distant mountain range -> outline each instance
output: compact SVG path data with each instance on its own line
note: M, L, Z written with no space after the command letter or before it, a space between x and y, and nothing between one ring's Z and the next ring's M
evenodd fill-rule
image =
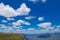
M60 40L60 33L47 33L43 34L26 34L26 38L29 40Z

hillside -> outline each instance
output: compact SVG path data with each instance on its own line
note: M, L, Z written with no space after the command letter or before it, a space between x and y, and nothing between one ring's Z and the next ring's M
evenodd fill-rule
M19 34L12 34L4 33L0 33L0 40L24 40L25 39L23 35Z

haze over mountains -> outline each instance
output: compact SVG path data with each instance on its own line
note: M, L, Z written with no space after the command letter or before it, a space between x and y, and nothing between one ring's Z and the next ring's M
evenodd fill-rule
M53 33L51 34L48 33L44 34L30 34L29 36L29 34L25 37L29 40L60 40L60 33Z

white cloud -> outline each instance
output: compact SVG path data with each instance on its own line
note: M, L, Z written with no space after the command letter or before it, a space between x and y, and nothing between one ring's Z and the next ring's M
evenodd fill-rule
M21 27L22 23L24 25L32 25L30 23L23 20L19 20L15 22L12 22L12 26L16 28L21 28L22 26Z
M15 22L24 24L25 21L23 20L18 20Z
M16 10L19 16L20 15L28 15L31 9L27 7L25 3L23 3L20 8L19 8Z
M34 28L27 28L29 29L20 30L19 34L20 33L25 34L39 34L39 31ZM17 32L19 31L18 29Z
M9 18L11 17L7 18L7 20L16 20L13 18Z
M48 0L41 0L42 2L43 3L44 3Z
M26 25L30 25L30 23L25 21L26 20L18 20L17 23L25 24Z
M34 4L41 1L42 3L46 3L47 0L27 0L29 1L34 3Z
M7 26L3 24L0 24L0 28L7 28Z
M30 31L35 30L37 29L34 28L29 28L26 30L32 30Z
M8 33L13 33L15 31L12 27L8 27L6 28L1 32Z
M23 20L18 20L18 21L11 23L14 25L20 25L21 24L30 25L30 23Z
M16 22L8 23L8 25L10 25L14 28L21 28L24 27L20 25L24 24L22 25L28 25L26 26L32 25L30 23L24 20L17 20ZM0 24L0 28L6 28L8 26L4 26L7 24ZM6 22L7 23L5 20L2 20L2 22Z
M30 20L36 17L30 16L26 17L25 18L25 19Z
M16 13L14 9L8 5L4 5L3 3L0 3L0 16L10 17L15 16L16 16Z
M26 25L32 25L28 22L23 23Z
M17 26L21 25L21 23L13 22L12 24L13 26Z
M36 26L38 26L44 28L46 28L51 27L52 23L50 22L44 22L46 23L41 23Z
M27 0L34 3L35 3L39 1L40 0Z
M44 21L44 17L39 17L38 20L40 21Z
M6 20L2 20L2 22L6 23L7 21Z
M12 8L12 7L8 5L4 5L3 3L0 3L0 16L9 17L14 17L20 15L20 16L23 15L28 15L31 9L27 7L25 3L22 3L20 8L19 8L16 10Z
M10 33L14 33L25 34L36 34L49 33L59 33L60 31L59 32L60 28L56 26L58 28L52 27L47 28L49 29L39 30L35 28L22 29L18 28L20 27L15 27L11 26L10 28L9 26L3 30L0 30L0 32ZM2 25L2 27L3 27L3 26ZM17 29L14 29L15 28Z
M12 26L12 27L17 29L18 28L22 28L22 26Z

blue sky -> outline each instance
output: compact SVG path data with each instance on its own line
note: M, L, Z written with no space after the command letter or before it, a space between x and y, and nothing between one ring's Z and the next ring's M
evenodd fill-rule
M36 32L38 31L38 33L42 33L40 32L42 30L44 34L44 31L46 31L46 30L48 31L49 30L49 31L54 32L56 31L56 32L59 32L58 30L59 30L60 27L60 18L59 18L60 17L60 1L59 0L0 0L0 27L2 27L2 28L0 28L0 31L6 32L7 31L7 32L12 32L13 29L13 32L16 32L17 29L17 33L22 33L20 32L22 29L23 33L33 33L29 31L33 31L34 34ZM26 30L29 32L26 32ZM51 31L52 29L53 31ZM55 28L55 27L57 27ZM9 14L8 13L9 13ZM48 30L47 30L48 29ZM50 29L50 30L49 29ZM7 30L8 30L8 31ZM25 31L24 30L25 30ZM57 31L56 30L57 30ZM35 32L34 32L35 31Z

